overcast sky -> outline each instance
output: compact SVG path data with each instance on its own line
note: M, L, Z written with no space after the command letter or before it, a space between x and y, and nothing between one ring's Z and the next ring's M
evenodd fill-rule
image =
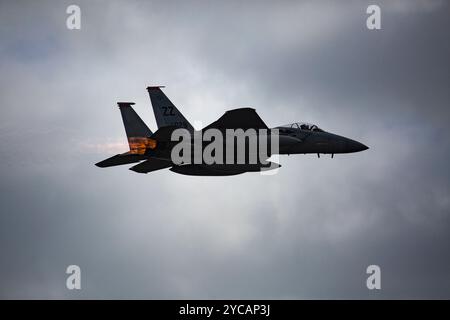
M450 71L450 4L445 1L158 1L0 1L0 298L288 298L450 298ZM333 157L308 155L282 156L279 174L266 177L254 172L230 177L189 177L162 170L148 175L131 172L127 166L99 169L93 163L127 150L125 134L116 101L136 101L135 109L153 131L157 129L145 87L149 85L166 85L165 93L197 129L219 118L227 109L250 106L271 126L306 120L326 130L360 141L371 148L364 152ZM381 266L382 290L370 292L366 287L366 267L372 264ZM81 266L82 290L66 290L66 266L73 264ZM371 31L366 28L366 7L377 3L381 9L381 30ZM81 30L66 29L66 6L75 3L81 7Z

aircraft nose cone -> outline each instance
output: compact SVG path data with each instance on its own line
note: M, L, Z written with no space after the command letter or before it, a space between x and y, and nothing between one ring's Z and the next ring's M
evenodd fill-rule
M351 140L350 139L346 142L346 146L347 152L358 152L363 151L369 149L367 146L357 141Z

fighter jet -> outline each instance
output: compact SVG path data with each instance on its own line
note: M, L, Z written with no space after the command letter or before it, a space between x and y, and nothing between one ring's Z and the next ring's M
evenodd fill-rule
M279 168L280 165L266 160L273 155L308 154L327 154L331 155L358 152L369 149L363 144L351 139L328 132L313 124L298 122L269 129L253 108L240 108L226 111L219 119L199 131L195 130L182 114L160 89L164 86L147 87L157 124L158 130L153 133L133 109L134 102L118 102L129 144L129 151L109 158L95 164L101 168L134 163L138 163L129 169L138 173L147 173L168 168L173 172L186 175L203 176L226 176ZM225 137L230 132L235 133L231 140L225 139L215 144L216 148L213 152L210 144L218 138L200 139L200 147L196 149L195 138L185 141L183 151L178 154L188 156L182 161L174 159L175 148L179 148L181 141L172 138L177 129L191 136L205 138L207 131L212 132L216 135L222 133ZM210 155L217 156L212 163L201 158L202 152L210 151ZM242 149L235 143L241 136L244 143ZM244 157L236 161L239 150L244 150ZM250 161L255 150L259 157L258 161ZM256 141L257 145L256 149L251 149L251 143ZM200 158L197 157L195 150L200 150ZM262 148L266 143L268 148ZM264 153L260 150L266 149Z

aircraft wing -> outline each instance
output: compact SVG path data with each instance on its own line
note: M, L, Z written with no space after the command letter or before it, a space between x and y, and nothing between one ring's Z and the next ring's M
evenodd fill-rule
M230 110L225 112L225 114L216 121L207 126L203 130L213 128L221 130L230 129L237 129L239 128L245 130L250 128L255 129L268 129L267 125L266 125L253 108L241 108Z

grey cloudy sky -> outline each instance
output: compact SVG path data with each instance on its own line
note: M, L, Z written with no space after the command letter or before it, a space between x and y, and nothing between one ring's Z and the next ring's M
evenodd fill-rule
M73 1L0 1L0 10L0 262L0 298L412 298L450 298L450 132L448 126L450 115L450 4L445 1L385 1L77 1L82 13L82 30L71 31L66 28L66 9ZM310 121L329 131L359 140L370 147L368 151L331 158L300 155L281 158L282 167L277 175L248 174L231 177L193 177L178 175L165 170L146 175L137 174L124 167L100 169L93 164L126 148L125 136L116 102L122 100L136 101L136 110L154 131L156 127L145 86L157 84L166 85L165 92L191 122L211 123L231 107L253 106L270 127L296 121ZM65 268L72 263L82 267L82 291L67 291ZM376 2L382 9L382 30L369 32L366 27L366 7ZM367 265L378 264L382 272L382 291L373 292L365 287Z

